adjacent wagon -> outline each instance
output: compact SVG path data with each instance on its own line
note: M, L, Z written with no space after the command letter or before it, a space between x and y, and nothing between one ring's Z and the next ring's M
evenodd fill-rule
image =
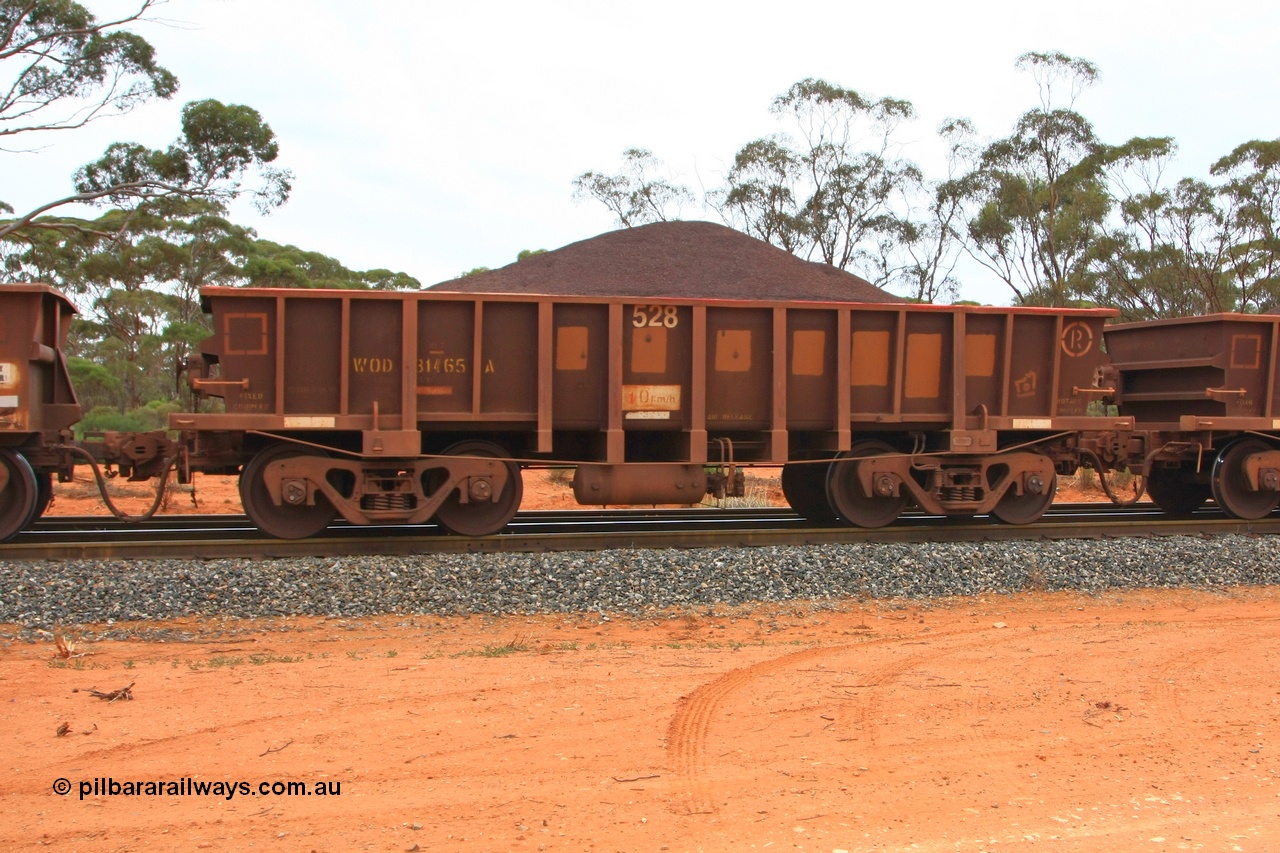
M1122 411L1135 418L1132 454L1146 461L1147 489L1153 500L1171 515L1188 515L1212 496L1221 509L1238 518L1257 519L1269 514L1280 502L1280 316L1223 314L1108 326L1104 335L1118 381L1116 400Z
M70 462L57 448L71 438L71 427L80 420L81 412L67 370L63 347L76 309L64 295L45 285L5 285L0 292L0 542L10 537L41 515L52 497L52 477L57 470L69 474Z

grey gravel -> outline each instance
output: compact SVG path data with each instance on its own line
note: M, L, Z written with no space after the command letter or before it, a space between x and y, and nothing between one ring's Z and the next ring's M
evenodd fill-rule
M1097 592L1116 589L1181 587L1207 589L1280 583L1280 537L1232 537L968 543L900 544L506 554L430 555L395 557L208 560L0 562L0 622L35 629L180 617L371 616L389 614L519 614L588 612L639 615L667 609L804 600L818 604L853 599L917 599L1039 590Z

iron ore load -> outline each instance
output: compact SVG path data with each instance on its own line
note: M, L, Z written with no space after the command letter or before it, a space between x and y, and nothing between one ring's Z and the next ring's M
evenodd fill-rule
M670 266L658 265L657 284L622 294L527 292L505 272L512 293L486 292L484 281L455 283L455 291L389 292L206 288L201 296L215 332L187 368L192 389L223 404L170 416L170 434L106 434L88 450L69 435L80 414L61 354L73 306L51 288L0 286L0 540L14 535L44 510L53 477L69 478L76 463L107 461L136 479L177 472L238 473L245 512L264 532L291 539L315 535L339 515L356 524L438 524L459 535L482 536L501 531L520 507L523 469L551 465L575 467L573 493L582 505L693 504L707 494L740 494L744 465L782 466L782 487L793 508L813 522L888 525L910 504L941 516L988 515L1013 525L1036 522L1053 500L1058 475L1084 467L1144 474L1152 498L1168 514L1188 514L1210 497L1227 513L1247 520L1269 514L1280 500L1280 373L1277 369L1280 317L1231 315L1106 326L1110 310L1003 308L836 301L807 292L745 298L684 298ZM574 246L535 261L544 272L573 273ZM785 263L765 254L758 264Z

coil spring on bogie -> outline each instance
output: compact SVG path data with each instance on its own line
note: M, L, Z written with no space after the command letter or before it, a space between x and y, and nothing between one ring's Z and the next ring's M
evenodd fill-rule
M979 487L975 486L952 486L948 487L943 487L940 492L940 500L945 503L954 502L975 502L979 500Z
M413 510L416 506L416 497L411 494L383 494L362 495L361 502L361 509L368 511Z

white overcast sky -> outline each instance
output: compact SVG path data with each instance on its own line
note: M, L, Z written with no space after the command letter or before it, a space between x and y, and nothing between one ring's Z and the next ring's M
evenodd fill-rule
M177 135L180 104L205 97L254 106L274 129L282 145L279 163L295 172L295 193L284 207L264 218L246 208L234 217L268 239L322 252L355 269L400 269L431 285L478 266L503 267L522 249L554 249L614 228L604 206L571 200L571 180L585 170L617 171L625 147L647 147L666 163L671 178L698 191L716 186L742 143L785 129L767 109L772 98L803 77L819 77L870 95L911 100L921 117L902 137L919 140L904 151L936 175L932 130L947 116L968 116L986 137L1007 135L1018 115L1036 104L1035 85L1013 65L1021 52L1057 50L1095 62L1103 78L1076 103L1104 140L1117 143L1136 135L1169 135L1179 141L1178 174L1206 177L1211 163L1245 140L1280 138L1280 3L1090 0L1050 4L988 0L925 2L653 0L643 3L392 0L171 0L153 13L165 22L138 26L183 85L176 99L83 130L20 140L38 153L1 154L0 196L21 211L68 192L73 171L119 139L161 148ZM964 297L1006 302L1006 293L979 270L967 272ZM132 4L123 0L83 0L101 18ZM686 210L686 218L713 218L713 214Z

